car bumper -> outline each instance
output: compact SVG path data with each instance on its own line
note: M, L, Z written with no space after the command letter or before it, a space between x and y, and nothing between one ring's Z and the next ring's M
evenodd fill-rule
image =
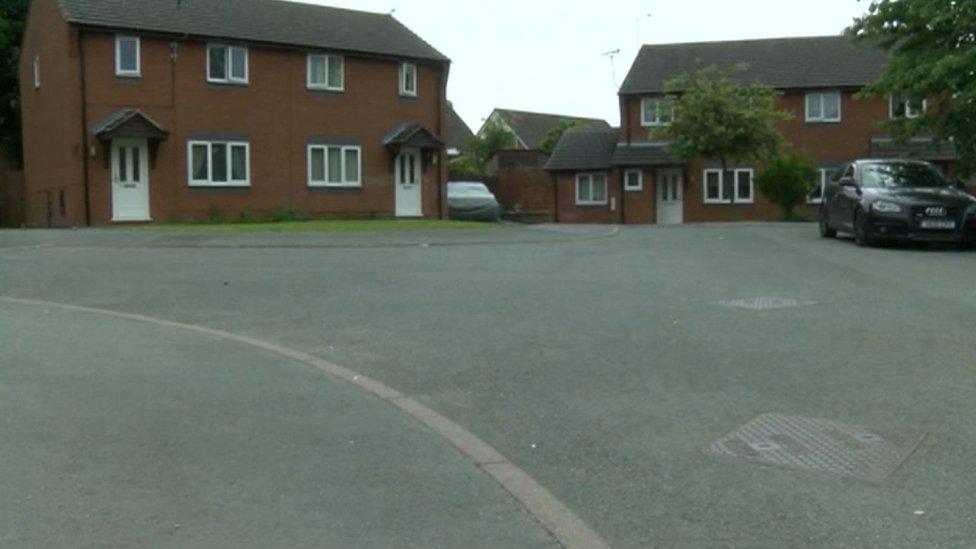
M950 230L942 230L922 229L915 222L905 219L877 216L869 217L871 236L877 240L909 242L972 243L976 243L976 217L971 217L967 219L957 221L957 228Z

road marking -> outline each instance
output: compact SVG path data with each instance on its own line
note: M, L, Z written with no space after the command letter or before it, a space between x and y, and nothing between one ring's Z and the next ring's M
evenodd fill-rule
M38 300L7 297L0 297L3 302L101 315L187 331L243 344L277 354L313 367L331 376L339 378L397 407L445 439L500 485L542 525L557 542L567 549L609 549L609 545L566 506L540 484L487 443L469 431L430 408L375 380L351 370L303 352L266 341L224 331L137 314Z

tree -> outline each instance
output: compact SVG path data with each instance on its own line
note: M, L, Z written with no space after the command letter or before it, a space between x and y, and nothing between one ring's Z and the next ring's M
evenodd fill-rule
M478 159L482 164L486 163L497 154L501 150L511 149L515 144L515 135L499 123L492 121L487 124L476 138L469 144L469 149L474 157Z
M797 152L792 152L785 154L779 155L768 162L756 177L756 183L759 190L783 211L785 220L792 220L794 211L799 206L804 203L816 185L817 169L808 158Z
M28 9L29 0L0 0L0 146L11 160L21 163L21 136L19 89L19 64L20 50Z
M891 122L890 127L895 137L902 140L914 135L929 134L940 140L952 138L959 157L961 171L965 174L976 174L976 2L969 0L916 0L906 1L876 0L871 3L868 13L855 21L846 33L855 40L876 45L890 53L890 59L880 80L864 89L864 95L881 95L894 94L917 105L928 99L930 108L920 117L913 119L899 119Z
M484 164L480 162L474 157L465 155L454 159L449 162L448 170L450 179L454 181L468 179L476 179L484 177Z
M565 132L583 125L581 121L577 120L563 119L548 131L540 144L541 149L548 154L552 154Z
M671 140L669 147L671 154L686 160L701 158L719 160L723 174L727 174L729 164L733 162L752 161L761 162L775 157L785 140L776 126L777 122L791 118L791 114L775 109L778 92L761 84L739 84L729 74L714 67L709 67L675 78L667 83L668 98L674 106L673 122L653 132L654 136ZM734 192L729 192L730 202L735 202ZM736 70L744 70L740 65Z

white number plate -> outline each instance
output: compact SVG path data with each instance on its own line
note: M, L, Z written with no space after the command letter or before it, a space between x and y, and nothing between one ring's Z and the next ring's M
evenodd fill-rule
M920 224L921 229L953 230L956 228L956 222L952 220L936 219L923 219Z

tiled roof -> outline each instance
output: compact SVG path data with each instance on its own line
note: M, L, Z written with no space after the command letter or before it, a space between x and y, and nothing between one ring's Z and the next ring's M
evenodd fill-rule
M747 83L759 82L778 89L804 89L828 87L860 87L873 82L880 77L888 58L886 53L869 45L852 43L848 38L841 36L818 37L649 45L642 48L620 90L622 95L664 93L668 81L692 71L711 66L729 70L741 63L747 64L747 69L736 77Z
M664 141L646 141L642 142L619 143L614 152L611 161L614 166L658 166L682 164L681 160L673 156L667 149L669 143Z
M552 171L571 170L599 170L612 168L612 157L619 138L619 131L615 129L601 131L589 130L566 131L546 165L546 170Z
M583 128L598 130L610 129L610 125L604 120L598 119L554 114L540 113L503 109L495 109L494 113L498 115L525 144L530 149L539 149L549 130L564 120L579 121Z
M150 31L194 36L258 42L426 60L447 61L446 57L390 15L356 11L282 0L58 0L66 21L81 25L138 31Z
M932 137L916 137L900 143L890 136L874 136L871 140L871 157L882 159L892 159L896 158L917 159L932 161L948 161L957 160L957 153L953 141L946 141L936 142Z
M446 144L448 148L461 150L465 150L475 137L472 131L454 109L453 105L449 101L446 123Z

